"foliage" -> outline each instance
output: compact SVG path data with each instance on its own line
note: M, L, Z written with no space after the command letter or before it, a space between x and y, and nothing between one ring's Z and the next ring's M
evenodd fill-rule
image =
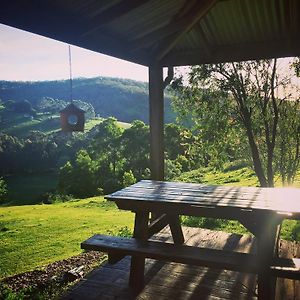
M294 182L296 174L299 169L300 161L300 119L299 115L300 109L300 99L298 100L285 102L281 104L281 117L278 122L278 146L275 154L277 158L276 162L276 169L279 171L283 185L290 185Z
M177 177L181 174L182 170L182 166L181 165L178 161L174 160L173 161L169 159L165 159L165 180L169 181Z
M60 191L66 194L70 194L81 198L89 196L93 196L97 194L97 190L98 186L96 176L96 172L97 166L94 162L89 155L86 150L80 150L77 154L76 158L73 164L68 162L60 169L59 182L59 191Z
M85 154L89 159L88 165L94 164L85 175L88 179L94 194L97 194L100 189L106 194L133 183L139 180L149 178L150 169L149 154L150 150L149 141L149 127L143 121L134 121L130 127L122 129L114 118L109 118L94 127L91 140ZM192 137L189 131L174 124L169 124L165 126L166 135L165 140L167 158L166 161L166 179L170 180L178 175L183 171L189 170L193 165L189 152L190 142ZM71 159L60 171L59 190L65 193L74 195L81 198L93 194L85 192L78 193L79 188L83 183L77 182L78 173L77 158L72 163ZM77 155L82 154L82 149ZM87 183L83 185L89 186Z
M123 179L123 186L126 187L131 185L135 183L136 183L136 179L133 174L131 170L127 171L129 172L124 172Z
M173 84L178 93L174 103L182 117L192 117L196 136L196 145L202 159L202 165L213 164L218 168L227 160L231 161L242 157L247 158L247 152L251 154L254 169L261 186L274 186L274 178L279 158L284 161L281 165L289 164L294 159L299 160L297 126L293 126L293 132L289 132L289 136L294 138L294 143L285 144L295 155L282 157L278 155L279 142L284 139L285 132L285 123L278 121L290 113L293 106L294 111L299 111L299 102L292 99L291 88L291 75L283 72L278 72L277 60L268 60L231 63L225 63L196 66L191 68L188 85L184 85L180 79L175 80ZM295 114L292 119L299 124L299 114ZM244 148L246 137L248 144L248 149Z
M7 184L6 183L2 177L0 177L0 204L6 197L8 192L7 188Z
M8 187L8 193L5 202L11 205L21 205L34 204L39 203L48 199L48 194L53 193L57 186L57 173L53 172L38 172L40 173L28 174L22 174L4 177Z
M124 164L124 170L131 170L135 178L139 180L145 177L145 171L150 168L150 159L149 155L150 151L150 145L149 141L150 137L150 131L148 125L141 121L133 121L132 126L124 131L121 138L121 149L122 155L125 159Z

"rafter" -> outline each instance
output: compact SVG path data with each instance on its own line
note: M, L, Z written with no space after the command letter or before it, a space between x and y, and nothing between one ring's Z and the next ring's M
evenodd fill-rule
M93 24L92 28L83 34L83 36L91 34L99 30L103 26L107 23L111 22L127 14L148 2L150 1L148 0L124 0L119 3L110 7L106 10L100 13L96 13L93 18L94 19L90 22Z
M196 23L200 21L201 17L202 19L218 1L219 0L204 0L202 1L196 3L196 4L185 17L186 21L186 22L183 23L181 28L175 33L169 37L166 38L160 45L157 51L156 52L155 59L158 61L162 59L176 44L181 37L186 33L191 30Z
M186 0L186 1L179 10L177 14L171 19L168 25L160 27L159 29L156 29L145 34L141 33L142 34L138 36L131 40L131 43L133 51L149 46L166 37L169 35L174 33L178 31L188 19L184 18L185 15L192 5L194 5L195 0Z

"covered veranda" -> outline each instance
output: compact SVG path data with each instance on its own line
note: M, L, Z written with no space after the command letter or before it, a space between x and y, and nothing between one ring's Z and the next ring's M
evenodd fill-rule
M87 1L83 0L65 1L32 1L13 0L2 3L0 19L1 23L95 51L143 65L149 67L149 99L151 159L151 177L155 180L164 180L164 157L163 134L164 118L163 91L170 78L163 79L163 68L167 67L172 77L172 67L201 64L294 56L300 56L300 2L296 0L197 0L192 1L182 0L145 0Z

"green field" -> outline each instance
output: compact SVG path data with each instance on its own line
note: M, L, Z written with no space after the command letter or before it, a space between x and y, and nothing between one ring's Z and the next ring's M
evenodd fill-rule
M27 136L30 131L40 131L44 133L49 133L54 132L59 130L60 126L59 115L53 115L39 114L33 119L26 117L22 114L15 113L11 112L7 112L5 118L5 122L0 125L4 133L15 136L22 137Z
M95 197L77 201L73 201L48 205L30 205L22 206L0 207L0 278L18 273L35 269L52 262L70 257L81 252L80 243L85 239L96 233L111 234L123 234L132 229L133 221L133 214L129 212L124 212L117 209L114 203L108 202L101 197Z
M20 137L26 137L30 131L40 131L47 134L54 132L60 131L60 120L59 115L39 114L34 118L26 117L22 114L18 113L8 112L5 117L5 121L1 124L1 128L4 133ZM104 118L94 118L86 121L85 126L85 132L89 131L95 126L103 122ZM118 123L120 127L126 129L130 127L131 123L119 122Z

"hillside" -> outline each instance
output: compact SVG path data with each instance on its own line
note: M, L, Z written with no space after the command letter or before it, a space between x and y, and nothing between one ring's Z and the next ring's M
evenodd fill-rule
M148 123L148 84L144 82L133 81L135 80L101 77L94 78L78 78L73 80L73 99L79 99L85 102L92 104L95 110L96 114L102 117L107 117L112 116L121 121L127 122L131 122L138 119ZM19 82L17 81L0 81L0 100L5 101L11 100L18 101L28 100L34 108L39 105L43 98L48 97L65 101L69 101L70 97L70 84L69 80L60 80L58 81ZM165 116L166 122L171 122L174 118L174 114L171 110L170 103L170 96L167 92L165 103Z

